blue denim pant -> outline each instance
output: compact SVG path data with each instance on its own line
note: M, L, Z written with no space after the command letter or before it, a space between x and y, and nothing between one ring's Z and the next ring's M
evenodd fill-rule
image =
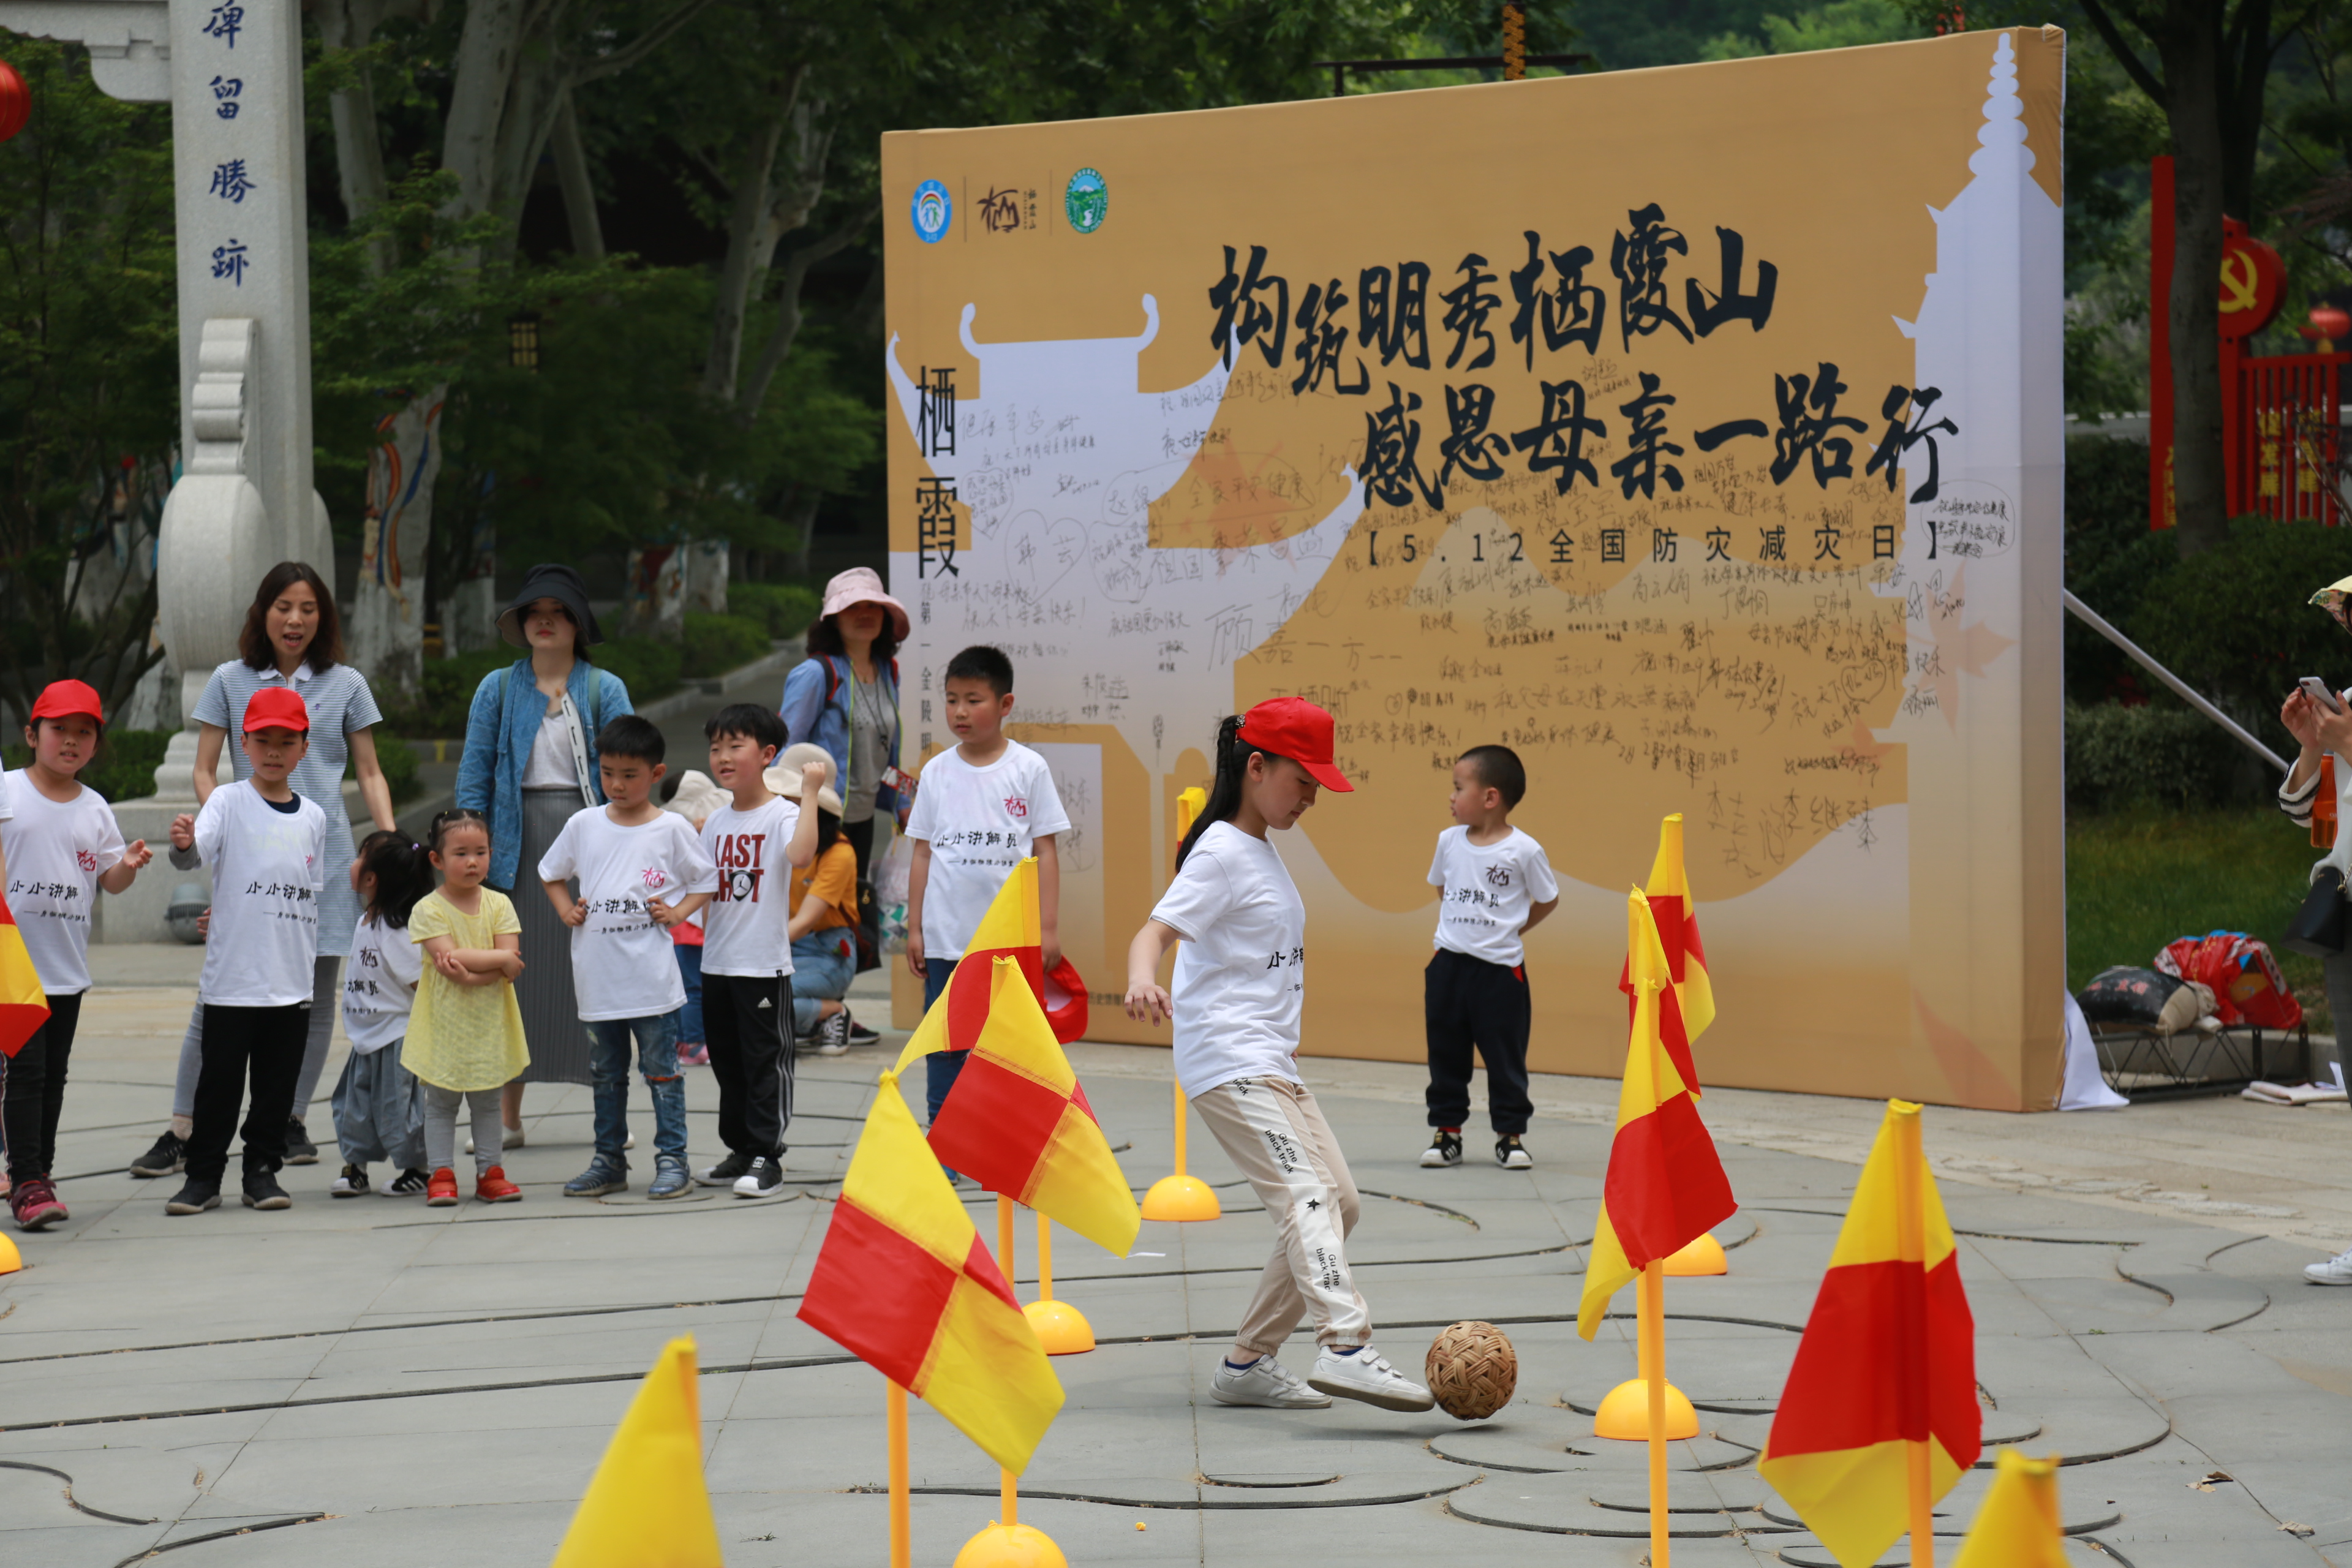
M686 994L686 1002L678 1016L678 1037L681 1044L698 1045L707 1040L702 1009L702 970L703 946L699 944L673 944Z
M947 1096L958 1079L964 1065L965 1053L942 1051L926 1057L928 1121L935 1121ZM924 1009L926 1014L945 990L959 961L954 959L929 959L926 961L925 999Z
M795 938L792 949L794 1033L804 1036L817 1026L822 1000L842 1001L855 974L855 946L846 928L836 928Z
M677 1056L679 1012L656 1016L583 1023L590 1037L595 1151L599 1159L623 1163L626 1131L625 1118L632 1033L636 1042L638 1067L651 1093L654 1107L656 1153L683 1160L687 1152L685 1098Z

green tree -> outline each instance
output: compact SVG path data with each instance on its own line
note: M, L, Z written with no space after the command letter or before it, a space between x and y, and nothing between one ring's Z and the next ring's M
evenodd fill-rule
M21 39L8 52L31 89L31 119L23 132L0 146L0 565L5 572L8 629L0 637L0 683L20 713L44 681L71 675L97 685L112 710L160 655L145 637L156 612L156 583L122 556L151 548L167 457L177 440L178 352L168 111L112 100L94 87L81 49Z

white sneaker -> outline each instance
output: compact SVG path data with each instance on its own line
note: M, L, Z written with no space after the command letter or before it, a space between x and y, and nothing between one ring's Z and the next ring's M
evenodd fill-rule
M2326 1261L2308 1265L2304 1271L2305 1277L2311 1283L2334 1286L2352 1286L2352 1250L2347 1250Z
M1432 1393L1398 1372L1369 1344L1351 1354L1342 1355L1328 1348L1318 1351L1313 1375L1307 1381L1310 1386L1326 1394L1353 1399L1394 1411L1421 1412L1434 1407Z
M1221 1357L1211 1390L1213 1400L1227 1405L1290 1409L1328 1408L1331 1403L1329 1396L1316 1392L1271 1355L1263 1355L1247 1368L1236 1370Z

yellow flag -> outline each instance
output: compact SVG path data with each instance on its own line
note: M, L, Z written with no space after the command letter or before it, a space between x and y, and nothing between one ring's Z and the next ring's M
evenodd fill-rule
M690 1335L671 1340L642 1384L610 1442L552 1563L552 1568L724 1568L703 1472L696 1345Z
M2015 1448L2003 1448L1997 1457L1996 1474L1954 1563L1954 1568L2067 1568L2057 1480L2059 1456L2035 1461Z

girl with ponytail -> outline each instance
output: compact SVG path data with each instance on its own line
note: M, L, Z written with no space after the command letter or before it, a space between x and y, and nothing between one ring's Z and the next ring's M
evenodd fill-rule
M1342 1242L1359 1216L1360 1197L1334 1134L1296 1069L1306 964L1303 903L1268 834L1291 828L1324 789L1353 790L1335 764L1332 715L1304 699L1276 698L1220 722L1214 778L1206 805L1179 849L1177 877L1130 944L1126 1008L1131 1017L1153 1023L1173 1016L1176 1070L1184 1094L1259 1196L1277 1232L1276 1247L1211 1391L1219 1403L1289 1409L1328 1407L1333 1394L1408 1413L1431 1409L1433 1397L1371 1349L1369 1310L1348 1269ZM1280 1364L1276 1354L1303 1315L1313 1316L1319 1348L1312 1376L1303 1381ZM1172 995L1155 980L1160 960L1180 942Z

